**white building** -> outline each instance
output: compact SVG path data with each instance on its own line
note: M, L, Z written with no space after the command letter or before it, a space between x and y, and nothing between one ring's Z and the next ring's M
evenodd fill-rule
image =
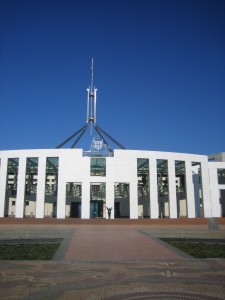
M187 217L192 218L203 217L207 218L225 216L225 161L219 161L225 157L223 153L208 157L203 155L148 151L124 150L116 150L109 156L97 156L89 155L81 149L47 149L43 150L20 150L0 151L0 217L6 217L15 216L16 218L33 217L39 218L54 217L62 219L71 217L87 219L92 218L108 218L106 207L112 207L111 219L121 217L134 219L143 218L150 218L154 219L166 217L171 218Z
M225 216L225 153L217 154L209 157L202 155L149 151L127 150L96 124L96 89L93 84L93 60L92 67L91 85L87 90L87 115L86 124L62 143L56 149L32 150L0 151L0 217L7 217L12 216L17 218L32 217L40 218L53 217L62 219L71 217L84 219L95 218L108 218L107 208L112 208L111 218L117 218L121 217L134 219L143 218L174 218L185 217L192 218L203 217L207 218ZM87 129L91 122L98 136L93 142L90 150L85 152L81 149L73 149ZM112 151L104 136L108 138L121 149ZM72 145L72 149L61 149L62 146L74 138L76 138Z

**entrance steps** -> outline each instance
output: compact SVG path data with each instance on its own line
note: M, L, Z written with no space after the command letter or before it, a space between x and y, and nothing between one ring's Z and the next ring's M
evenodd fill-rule
M93 219L82 219L70 218L66 219L46 218L41 219L31 218L16 218L8 217L6 218L0 218L0 224L48 224L81 225L132 225L149 226L153 225L160 226L160 225L164 226L177 225L177 226L182 225L204 225L208 226L208 218L187 218L171 219L167 218L159 219L125 219L127 218L111 219L111 220L99 218ZM216 222L220 225L225 225L225 218L215 218Z

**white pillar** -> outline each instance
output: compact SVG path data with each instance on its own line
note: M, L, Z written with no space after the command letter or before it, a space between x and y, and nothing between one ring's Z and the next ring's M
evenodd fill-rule
M5 213L5 203L7 183L7 179L8 159L6 158L1 158L0 173L0 217L4 217Z
M81 218L84 219L90 219L90 182L86 181L83 181L82 184L82 194L81 211Z
M23 158L19 158L18 178L17 186L17 190L16 207L16 215L15 213L16 218L23 218L24 216L24 204L25 194L26 176L26 157L21 157Z
M44 218L44 211L45 193L45 186L46 168L46 157L40 157L38 161L38 170L37 183L37 187L36 206L36 218Z
M207 158L202 162L201 163L201 174L202 192L203 202L204 212L204 216L205 218L209 218L212 217L212 211L210 195L210 186L209 177L208 166L208 162Z
M57 218L60 219L65 219L66 211L66 183L64 179L63 172L63 171L62 172L58 172L58 180L57 185L58 183L57 194ZM59 157L59 166L58 170L63 170L63 167L64 166L60 166L62 161Z
M170 160L172 159L168 160L168 182L169 202L169 206L170 218L177 218L177 204L176 189L176 185L175 168L175 164L174 160Z
M159 215L158 195L157 176L157 166L156 159L150 158L149 163L150 190L150 207L151 219L158 219Z
M133 176L132 179L132 180L129 185L129 192L130 210L130 219L138 219L138 195L137 180L137 176Z
M193 180L192 169L192 162L190 161L185 161L185 168L186 186L186 192L187 210L187 214L188 218L194 218L198 215L196 211L196 205L195 201L198 201L199 203L198 199L195 199L194 190Z
M212 204L212 217L221 217L221 207L219 199L220 197L220 192L218 184L218 178L217 169L218 168L214 167L214 163L209 163L209 168L210 184L211 206Z
M111 207L113 208L111 212L111 219L114 219L115 213L114 196L114 182L107 182L106 185L106 207L111 208ZM108 219L108 213L106 208L105 216L106 214L106 219Z
M57 199L57 219L65 219L66 209L66 183L65 183L62 181L60 181L60 175L57 182L61 184L58 184Z

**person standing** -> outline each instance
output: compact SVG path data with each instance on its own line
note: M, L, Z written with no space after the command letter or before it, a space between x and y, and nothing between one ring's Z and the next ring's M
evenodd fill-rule
M106 207L106 208L108 212L108 219L111 219L111 212L113 208L112 207L110 208Z

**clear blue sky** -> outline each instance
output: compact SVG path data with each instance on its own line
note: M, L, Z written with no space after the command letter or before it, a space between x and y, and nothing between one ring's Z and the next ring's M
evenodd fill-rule
M221 0L97 0L84 0L0 0L0 150L17 149L53 148L85 124L86 118L86 90L90 82L90 66L92 56L95 62L94 83L98 89L97 100L97 123L128 149L152 150L204 154L208 154L225 151L225 1ZM81 142L77 147L83 147Z

